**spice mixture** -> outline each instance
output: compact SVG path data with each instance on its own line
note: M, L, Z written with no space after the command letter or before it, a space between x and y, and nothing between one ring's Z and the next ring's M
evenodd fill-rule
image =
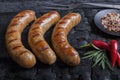
M108 28L109 31L120 32L120 14L116 12L112 12L110 13L109 13L101 18L101 21L104 26L104 28Z

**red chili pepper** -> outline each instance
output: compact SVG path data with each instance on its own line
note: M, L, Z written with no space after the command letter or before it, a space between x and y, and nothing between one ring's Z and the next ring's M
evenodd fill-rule
M92 43L97 47L101 49L104 49L110 51L111 53L112 66L113 68L117 60L118 67L119 66L120 68L120 55L118 51L118 42L116 40L112 40L110 41L110 45L107 43L103 41L99 40L93 40L93 42Z
M103 41L99 40L93 40L92 44L93 44L97 47L101 49L109 50L109 44Z
M118 54L117 55L118 51L118 42L115 40L111 40L110 43L110 49L112 62L112 66L113 68L117 60Z
M120 55L118 51L117 56L118 56L117 59L117 63L120 68Z

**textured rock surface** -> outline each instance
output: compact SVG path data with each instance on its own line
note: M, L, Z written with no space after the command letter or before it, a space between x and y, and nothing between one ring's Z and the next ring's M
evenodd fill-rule
M34 1L34 0L21 0L21 2L17 0L0 0L0 46L1 44L0 51L0 80L120 80L120 70L116 65L113 72L108 70L109 69L103 70L98 66L91 68L92 61L87 59L83 60L81 60L81 64L75 67L72 67L68 66L58 59L56 63L50 66L43 64L39 62L31 69L24 69L19 66L9 57L5 44L5 38L4 40L6 30L8 25L10 21L18 12L23 10L26 9L32 9L36 11L36 13L37 17L38 17L51 10L44 9L40 9L39 6L39 4L35 4ZM104 8L97 8L95 7L87 9L88 8L83 8L79 7L78 9L62 11L63 10L58 10L62 16L70 12L77 12L81 14L82 16L82 20L80 24L73 28L68 36L68 39L71 45L80 53L81 57L82 57L85 51L80 49L80 46L86 44L90 42L94 39L98 39L106 41L108 41L111 39L116 39L120 40L120 38L108 35L99 30L94 24L93 19L95 15L98 11L102 10ZM112 3L113 2L119 2L119 0L65 0L50 0L57 3L66 3L87 2L99 2L108 1ZM30 49L27 42L27 34L31 24L24 30L22 37L22 40L26 48ZM46 34L45 36L50 45L51 45L51 35L53 28L51 28ZM38 1L39 2L43 0L35 0ZM9 5L14 4L12 7ZM38 7L34 7L37 5ZM6 8L5 6L6 4Z

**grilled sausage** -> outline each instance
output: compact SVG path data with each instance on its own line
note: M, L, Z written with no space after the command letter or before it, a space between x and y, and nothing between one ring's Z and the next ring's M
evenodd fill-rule
M26 26L32 21L36 19L35 14L35 12L31 10L26 10L24 11L23 11L18 14L13 18L8 27L6 34L6 45L10 55L14 61L15 61L21 66L25 68L30 68L34 66L36 62L36 59L34 55L27 49L23 46L21 39L21 34Z
M56 60L56 56L54 52L50 47L46 41L45 42L44 36L45 32L53 25L60 19L60 17L59 13L55 11L51 11L51 12L45 14L41 17L37 19L31 27L29 31L29 35L28 40L29 44L31 47L31 48L35 54L36 56L39 60L40 61L46 64L53 64Z
M81 18L80 14L76 13L69 13L60 20L59 21L56 25L53 32L52 37L52 41L54 49L58 57L65 63L72 66L78 65L80 62L80 58L78 53L69 43L67 39L67 35L72 28L80 22Z

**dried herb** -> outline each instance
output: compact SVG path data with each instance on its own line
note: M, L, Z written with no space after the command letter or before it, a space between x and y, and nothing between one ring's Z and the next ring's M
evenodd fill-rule
M103 50L98 48L92 44L87 44L87 45L80 47L83 48L88 47L92 47L95 49L90 51L89 51L85 53L84 52L84 57L81 59L86 59L87 58L92 59L94 63L93 63L92 67L96 66L97 65L101 66L103 70L104 68L105 70L106 66L111 70L113 70L113 69L110 63L108 58L107 57L106 52Z

